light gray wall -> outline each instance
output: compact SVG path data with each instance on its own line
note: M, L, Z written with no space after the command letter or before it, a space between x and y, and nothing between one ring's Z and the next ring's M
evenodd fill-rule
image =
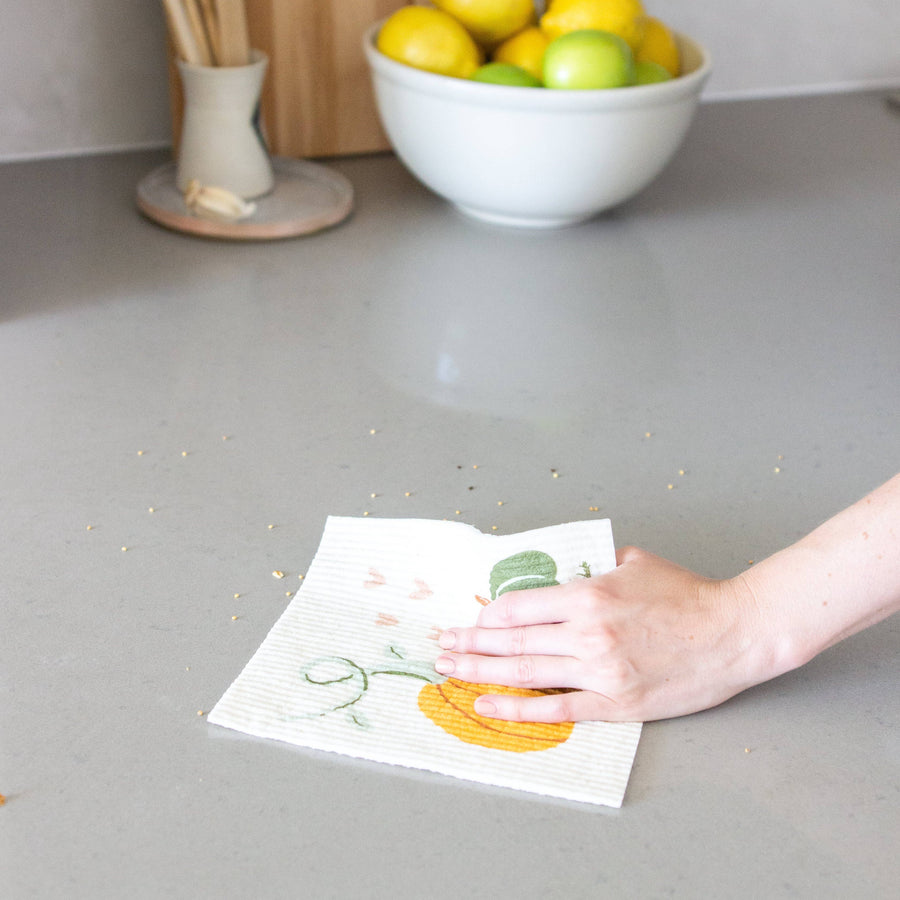
M0 0L0 160L166 144L170 135L163 19L160 0ZM713 54L715 70L705 95L707 99L900 86L900 1L888 0L840 0L836 3L808 0L645 0L645 9L706 44Z

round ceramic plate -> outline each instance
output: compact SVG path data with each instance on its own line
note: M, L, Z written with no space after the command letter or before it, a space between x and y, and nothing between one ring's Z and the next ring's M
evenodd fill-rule
M353 207L353 187L344 176L320 164L304 160L274 157L272 161L276 183L271 192L255 200L257 210L248 218L235 222L216 222L196 216L186 208L182 194L175 186L176 163L172 162L162 166L148 174L137 186L137 206L147 217L168 228L200 236L238 240L269 240L309 234L337 224L349 215Z

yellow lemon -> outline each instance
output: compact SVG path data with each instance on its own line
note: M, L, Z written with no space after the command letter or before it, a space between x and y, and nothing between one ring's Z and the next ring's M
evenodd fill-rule
M538 79L542 81L543 61L544 53L549 42L547 37L538 26L530 26L509 38L498 46L493 53L493 60L519 66L529 72Z
M378 49L387 56L399 62L435 73L460 78L469 78L482 62L481 51L470 34L456 19L438 9L408 5L399 9L388 18L380 30L377 42Z
M534 22L536 18L533 0L432 0L435 6L457 19L483 48L490 49Z
M680 73L680 57L677 43L670 29L659 19L649 16L644 16L644 35L635 52L635 62L654 62L666 69L672 77L677 77Z
M550 40L570 32L587 29L607 31L617 35L625 40L634 51L643 38L644 11L640 0L551 0L547 10L540 20L540 26Z

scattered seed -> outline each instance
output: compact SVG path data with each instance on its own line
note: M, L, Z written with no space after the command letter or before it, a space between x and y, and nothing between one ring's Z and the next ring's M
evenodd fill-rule
M480 468L479 467L477 464L473 464L472 467L473 470L476 469Z
M501 501L497 501L497 505L500 506L504 505L504 501L500 500Z
M674 488L674 484L670 483L667 485L667 489L669 490L673 490Z
M284 573L282 571L278 570L274 570L272 573L273 577L280 579L284 577Z
M775 474L777 474L781 472L781 471L780 467L776 466L773 470Z
M650 438L652 435L653 434L649 431L646 431L644 437L646 438Z
M240 594L238 593L234 593L233 596L234 599L238 599L240 596Z
M270 524L267 526L268 530L272 530L276 527L275 526L274 524Z
M303 580L305 576L303 574L299 574L298 577L298 579Z
M186 451L182 451L181 453L182 457L186 457L188 454L188 452Z
M153 513L155 512L155 508L153 507L149 507L148 510L148 512L152 514Z
M233 622L234 621L238 620L239 617L237 615L233 615L231 618Z
M121 549L122 552L127 552L128 548L127 546L122 546Z
M142 450L138 450L137 453L138 456L142 456L144 453L144 451Z
M412 494L412 493L408 491L404 493L406 497L410 497Z
M678 473L679 475L680 476L684 476L686 473L684 469L679 469Z
M91 525L87 525L86 528L87 531L93 530L93 526Z
M372 498L373 499L377 497L377 494L373 492L374 493L370 493L370 498Z
M202 716L205 714L203 710L198 710L197 713L198 716Z
M0 806L4 805L5 804L7 799L4 795L0 794Z
M284 593L286 597L290 598L293 596L293 592L288 591Z
M229 440L229 436L227 435L222 435L222 440L225 441Z
M498 526L497 525L493 525L492 528L492 530L497 530L498 528Z
M747 561L748 566L749 565L753 565L754 564L754 560L751 559Z
M377 433L376 430L377 429L370 429L369 432L370 435L373 435Z
M454 511L456 515L460 515L461 514L461 510L458 509Z
M744 750L745 754L749 754L751 751L751 749L747 747L745 747Z
M369 511L367 510L363 512L363 516L366 517L370 515Z
M594 512L599 511L599 507L595 506L590 506L589 509L589 511Z

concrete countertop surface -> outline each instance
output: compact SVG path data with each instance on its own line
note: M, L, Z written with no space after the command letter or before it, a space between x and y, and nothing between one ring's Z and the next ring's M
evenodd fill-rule
M547 232L504 230L468 220L418 184L390 154L324 161L354 183L357 209L345 224L310 237L260 244L209 241L164 230L135 211L134 186L167 156L143 152L0 166L0 794L0 892L4 897L117 898L889 897L900 879L900 757L897 616L834 647L805 666L704 713L646 725L622 809L595 808L253 739L208 724L204 716L248 661L301 583L328 515L454 518L503 534L595 516L610 517L618 545L638 544L711 577L729 576L791 542L897 472L900 441L900 114L879 94L859 94L704 104L673 165L637 199L582 226Z

